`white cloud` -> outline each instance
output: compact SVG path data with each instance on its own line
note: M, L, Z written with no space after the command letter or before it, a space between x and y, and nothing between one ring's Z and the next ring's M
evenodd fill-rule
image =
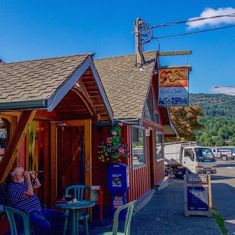
M191 20L197 19L199 18L214 17L212 16L222 15L235 14L235 8L230 8L232 7L214 9L207 7L209 8L205 8L199 17L195 17L188 19L187 25L189 30L190 29L197 28L201 28L205 26L213 26L221 24L230 24L235 23L235 17L225 17L208 19L199 21L189 22Z
M212 88L212 91L218 93L219 93L230 95L234 95L235 97L235 86L216 86Z

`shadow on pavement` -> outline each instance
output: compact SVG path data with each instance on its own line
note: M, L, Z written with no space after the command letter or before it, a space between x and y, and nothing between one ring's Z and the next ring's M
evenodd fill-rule
M133 217L132 225L131 234L136 235L178 235L197 235L201 234L206 235L217 235L221 234L219 229L216 223L213 218L211 218L200 216L190 216L188 217L184 216L184 181L181 179L177 179L171 178L168 187L160 191L156 191L151 201L139 212Z
M217 164L218 169L219 168L230 167L235 167L235 163L233 164L234 163L228 164L218 163L220 164Z
M220 180L233 179L235 178L235 175L234 177L232 176L228 176L216 175L212 175L211 178L211 180Z
M149 203L133 216L131 227L131 235L190 235L201 235L199 234L208 235L221 235L220 231L217 224L213 218L194 216L188 217L184 216L184 182L182 179L178 179L170 178L169 186L165 188L160 191L156 190L156 191ZM102 232L107 231L112 229L111 225L104 225L100 224L97 228L96 226L90 228L90 235L96 235Z

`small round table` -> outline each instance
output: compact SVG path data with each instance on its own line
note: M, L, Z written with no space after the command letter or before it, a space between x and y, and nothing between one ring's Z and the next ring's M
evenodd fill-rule
M80 213L80 210L87 208L89 208L95 205L95 203L91 201L87 200L81 200L83 201L78 201L60 202L56 203L56 207L58 208L65 209L71 211L72 227L72 235L79 235L79 225L78 221Z

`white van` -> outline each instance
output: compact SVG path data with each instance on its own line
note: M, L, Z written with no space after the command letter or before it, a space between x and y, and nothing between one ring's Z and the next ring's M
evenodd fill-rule
M202 146L198 146L195 144L184 142L182 143L170 143L165 144L164 153L165 151L165 161L166 169L171 169L173 170L173 174L177 176L181 176L185 174L187 171L195 173L203 173L216 174L217 170L217 167L215 158L211 150L211 148Z

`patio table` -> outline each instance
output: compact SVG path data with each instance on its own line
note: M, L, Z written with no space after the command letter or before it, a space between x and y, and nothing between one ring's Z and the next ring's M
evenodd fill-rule
M89 208L95 205L95 203L91 201L87 200L83 200L81 201L77 201L61 202L57 202L56 205L57 208L69 210L70 211L72 216L71 215L72 223L72 235L79 235L79 217L82 209Z

